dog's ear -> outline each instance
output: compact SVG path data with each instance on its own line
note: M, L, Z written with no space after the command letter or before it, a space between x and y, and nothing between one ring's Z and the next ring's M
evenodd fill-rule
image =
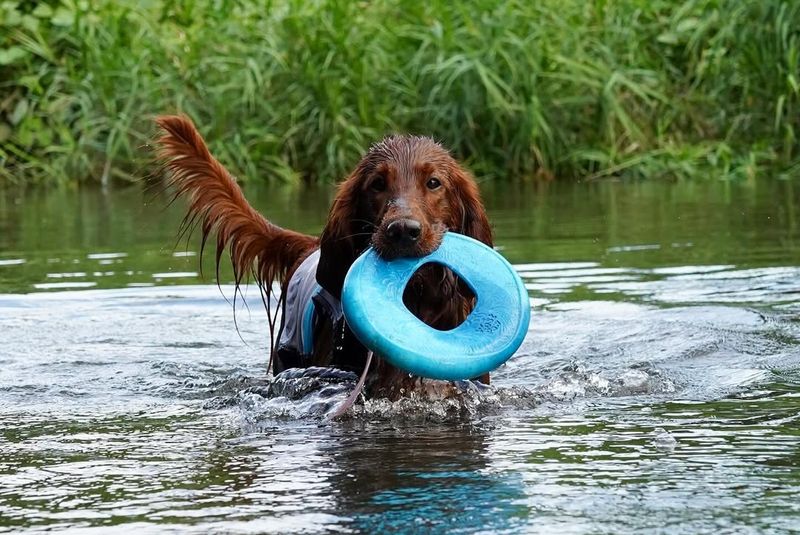
M340 300L344 278L351 265L364 248L364 238L360 234L356 224L358 217L359 194L361 181L358 174L354 173L344 181L340 185L330 210L329 216L320 238L320 257L316 274L316 279L321 287Z
M457 220L452 228L460 233L473 238L491 247L493 243L492 230L480 196L478 188L474 180L469 173L458 166L451 174L458 186L455 190L455 195L459 198L455 204L456 208L455 213Z

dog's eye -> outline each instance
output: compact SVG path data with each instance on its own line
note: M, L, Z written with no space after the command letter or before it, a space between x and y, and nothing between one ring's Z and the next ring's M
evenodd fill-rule
M371 182L370 187L373 191L380 192L385 191L386 187L386 182L384 176L378 176Z
M431 190L435 190L441 187L441 183L439 179L435 177L430 177L426 183L426 187Z

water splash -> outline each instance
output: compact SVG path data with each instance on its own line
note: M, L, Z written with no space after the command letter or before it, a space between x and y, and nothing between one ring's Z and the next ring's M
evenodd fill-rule
M345 420L409 422L468 420L499 413L507 409L529 409L546 402L568 402L580 397L611 397L666 394L674 392L677 388L674 382L653 366L640 366L628 369L617 375L608 376L602 372L591 371L582 363L574 362L546 383L532 388L520 386L490 386L471 381L445 381L421 379L413 390L398 400L360 398L356 404L340 418ZM252 426L274 419L327 419L354 389L358 378L354 373L330 368L289 369L260 384L240 379L230 387L240 383L246 387L228 396L216 397L210 406L237 408L242 424Z
M538 386L535 390L539 395L550 400L561 401L568 401L581 397L618 397L640 395L653 395L673 393L678 389L675 382L658 369L646 363L621 370L609 371L595 371L590 369L583 363L579 361L573 361L566 365L562 371L558 373L543 385Z

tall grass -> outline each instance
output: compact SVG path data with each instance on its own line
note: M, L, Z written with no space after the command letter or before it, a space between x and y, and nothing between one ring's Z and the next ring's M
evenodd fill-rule
M751 177L766 171L790 174L800 171L800 2L772 0L573 0L426 2L306 0L265 1L201 0L122 2L107 0L21 0L0 2L0 177L12 181L58 181L132 179L145 173L154 113L185 111L199 123L217 155L243 179L335 181L348 171L371 142L394 130L423 133L439 138L484 177L551 177L656 176Z

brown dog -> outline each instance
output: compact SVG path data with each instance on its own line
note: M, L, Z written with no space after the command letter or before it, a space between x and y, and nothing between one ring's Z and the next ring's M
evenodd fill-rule
M492 246L492 234L475 182L441 145L426 137L398 135L388 137L372 146L349 177L340 186L320 239L284 229L269 222L250 206L233 178L211 154L192 122L183 116L161 116L156 121L162 131L158 150L178 196L188 197L189 207L183 223L184 230L201 225L203 247L210 235L215 234L217 270L224 248L228 246L237 288L250 275L259 286L268 309L273 297L271 282L277 280L282 289L277 308L283 313L277 346L274 335L275 317L269 318L275 374L292 367L331 366L360 372L365 367L367 351L354 337L342 316L339 302L344 278L354 260L370 245L383 257L423 256L437 249L445 232L459 232ZM474 305L474 294L451 271L438 264L426 264L412 278L404 294L405 306L424 322L440 330L452 329L464 320ZM395 398L412 389L417 380L378 357L367 378L367 394ZM488 384L488 374L479 379Z

